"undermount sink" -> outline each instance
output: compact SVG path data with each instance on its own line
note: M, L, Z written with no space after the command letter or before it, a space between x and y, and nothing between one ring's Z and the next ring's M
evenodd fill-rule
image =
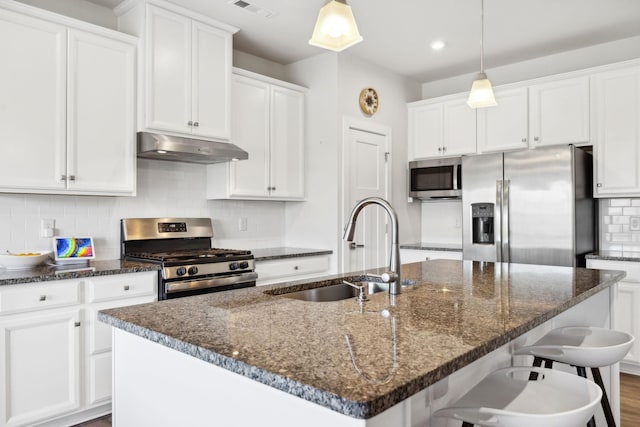
M286 297L305 301L320 302L338 301L357 297L358 293L357 289L346 284L338 284L284 294L282 295ZM368 295L379 292L388 292L388 283L370 282L356 282L355 284L359 286L366 286Z

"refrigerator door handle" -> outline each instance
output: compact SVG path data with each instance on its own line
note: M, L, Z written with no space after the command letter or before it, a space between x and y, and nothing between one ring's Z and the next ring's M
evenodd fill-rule
M510 263L509 235L510 227L509 220L510 202L509 198L510 186L510 180L504 180L503 187L503 195L502 218L502 262Z
M496 180L496 207L494 211L494 239L496 251L496 262L502 262L502 253L501 230L502 230L501 223L501 217L503 198L503 180Z

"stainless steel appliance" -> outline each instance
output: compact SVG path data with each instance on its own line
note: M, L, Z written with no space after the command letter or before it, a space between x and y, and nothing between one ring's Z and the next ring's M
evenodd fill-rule
M254 286L257 278L255 271L254 258L250 251L242 250L211 248L211 239L213 235L211 218L128 218L121 220L121 255L123 259L150 262L160 264L158 291L159 300Z
M445 159L440 159L416 161L409 162L409 197L427 200L459 199L462 194L462 173L461 158L449 158Z
M137 157L159 160L201 164L208 164L248 159L248 153L244 150L234 144L168 135L145 132L138 132L137 137Z
M506 262L549 265L584 266L586 253L594 251L596 242L596 220L595 205L592 195L592 155L570 145L522 151L463 157L462 162L463 169L462 178L465 184L462 190L463 240L463 258L469 260Z

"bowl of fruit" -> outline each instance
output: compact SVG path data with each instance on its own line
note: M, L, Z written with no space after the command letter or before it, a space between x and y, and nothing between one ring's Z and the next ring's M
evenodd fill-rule
M12 251L8 250L4 253L0 253L0 267L13 270L14 269L27 269L35 267L43 263L50 258L52 253L50 250L34 251Z

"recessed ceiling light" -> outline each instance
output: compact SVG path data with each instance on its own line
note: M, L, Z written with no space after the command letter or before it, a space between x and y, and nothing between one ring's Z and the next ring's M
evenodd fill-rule
M441 40L436 40L430 43L430 47L434 50L442 50L445 46L445 42Z

